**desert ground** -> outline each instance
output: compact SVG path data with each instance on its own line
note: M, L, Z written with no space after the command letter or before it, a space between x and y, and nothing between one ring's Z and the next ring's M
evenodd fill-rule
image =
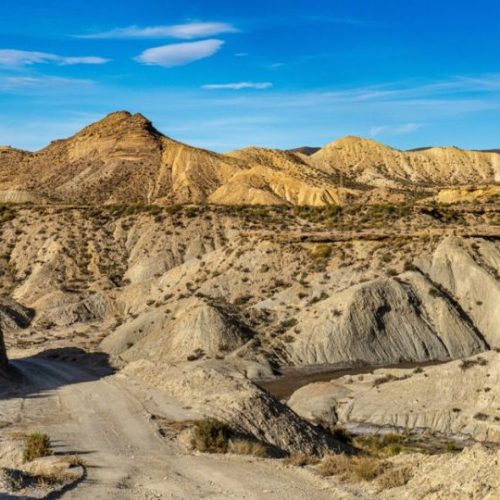
M0 147L0 498L191 499L310 499L494 499L500 497L500 251L499 154L438 147L405 153L362 138L344 138L322 148L284 151L249 148L223 155L188 146L161 135L144 116L119 112L35 153Z

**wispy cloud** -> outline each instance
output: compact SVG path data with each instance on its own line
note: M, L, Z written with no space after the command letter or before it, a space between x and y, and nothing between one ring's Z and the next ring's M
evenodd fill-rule
M79 87L87 87L95 85L92 80L84 79L68 78L49 76L5 76L0 78L0 90L8 91L12 91L28 89L40 89L47 88L55 90L62 87L66 88L78 86Z
M348 17L324 16L312 15L310 16L305 16L305 19L309 21L333 24L358 25L363 24L366 22L358 18Z
M173 25L165 25L146 27L133 26L121 28L116 28L108 31L97 33L81 35L77 35L78 38L91 39L152 39L175 38L185 40L215 36L217 35L238 32L237 28L231 24L220 22L192 22L188 23Z
M237 82L239 83L216 84L207 84L202 86L203 89L214 90L240 90L249 89L262 90L272 88L273 84L269 82Z
M33 51L27 51L11 49L0 49L0 65L10 67L14 67L31 66L37 64L45 64L50 63L64 66L65 65L72 65L85 64L96 65L108 63L110 59L94 56L74 56L68 57L49 53Z
M210 39L197 42L191 42L175 44L171 44L148 49L134 59L144 65L153 65L165 67L172 67L185 65L201 59L207 58L212 56L220 50L224 43L223 41L215 39Z
M400 125L387 125L377 126L371 127L370 132L370 136L377 137L383 135L399 135L410 134L420 130L423 126L422 124L412 123L408 123Z

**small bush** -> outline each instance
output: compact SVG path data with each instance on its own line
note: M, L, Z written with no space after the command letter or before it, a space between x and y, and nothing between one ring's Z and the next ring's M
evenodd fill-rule
M26 437L23 452L23 462L29 462L42 457L48 456L52 453L50 440L49 435L37 432L33 432Z
M227 453L229 445L229 440L231 433L230 429L228 425L219 421L211 419L195 421L193 435L191 441L192 448L202 452L211 453Z
M379 477L377 482L379 486L382 490L395 488L403 486L407 484L412 477L411 469L408 467L400 467L398 468L392 468L386 471Z
M311 455L304 453L298 453L289 456L284 460L284 464L293 466L302 467L309 465L313 465L318 463L318 459Z
M318 244L312 249L311 254L312 258L316 260L325 260L329 258L331 256L332 252L332 248L330 245L326 244Z
M267 457L269 455L267 447L263 444L257 441L246 439L237 439L230 442L228 451L235 454L242 455L246 455L263 458Z
M489 363L488 362L487 360L481 357L477 357L479 358L471 359L465 359L461 361L460 368L464 371L475 366L485 366Z
M479 412L474 415L474 419L481 421L484 421L488 420L488 415L484 414L486 413Z
M392 374L387 374L377 378L373 380L373 386L376 387L389 382L397 380L396 376Z
M405 438L403 435L392 433L380 434L364 436L361 436L355 439L355 444L368 453L379 456L393 456L399 454L402 450L405 443Z
M319 467L319 473L323 476L338 476L341 480L349 482L370 481L378 477L388 468L388 464L380 459L364 456L351 457L343 454L338 455L328 455L324 457Z

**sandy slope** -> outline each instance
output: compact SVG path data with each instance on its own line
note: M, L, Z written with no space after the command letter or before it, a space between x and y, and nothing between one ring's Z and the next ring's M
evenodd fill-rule
M332 498L332 493L324 481L311 475L282 467L276 462L230 456L197 456L184 454L176 445L161 438L150 420L150 409L172 418L178 418L184 411L172 402L155 402L155 394L148 393L121 375L92 380L93 376L84 370L67 363L32 358L27 360L18 360L14 363L41 392L25 398L5 400L0 404L0 417L5 418L11 410L19 412L17 417L31 420L25 423L31 428L38 428L50 434L57 447L56 451L75 451L81 453L87 464L87 479L74 490L66 494L64 498L85 499L108 499L199 498L278 499L285 498L304 499L314 497L320 499Z

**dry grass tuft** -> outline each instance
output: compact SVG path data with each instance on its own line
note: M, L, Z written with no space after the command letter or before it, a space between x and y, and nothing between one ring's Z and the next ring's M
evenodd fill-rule
M284 460L284 464L287 465L302 467L309 465L314 465L318 463L318 458L308 454L304 453L298 453L289 456Z
M382 490L395 488L403 486L407 484L411 480L413 476L410 468L406 466L407 467L392 468L387 470L379 477L377 482L379 486Z
M379 459L365 456L357 456L353 457L342 454L337 455L326 455L321 462L319 466L319 473L323 476L337 476L341 480L349 482L372 481L386 471L389 466L387 463Z
M228 451L235 454L242 455L248 455L261 458L265 458L269 456L268 450L266 446L258 441L254 441L246 439L237 439L230 442L229 445Z
M29 462L39 458L51 455L52 451L51 448L51 444L49 436L45 434L37 432L33 432L26 437L23 452L23 462Z
M65 461L67 462L69 466L74 467L80 466L84 466L85 464L84 460L79 456L77 455L70 455L65 457Z
M194 425L193 435L191 439L191 445L193 449L207 453L227 453L229 445L229 440L231 433L231 431L228 425L219 421L212 419L196 421Z

